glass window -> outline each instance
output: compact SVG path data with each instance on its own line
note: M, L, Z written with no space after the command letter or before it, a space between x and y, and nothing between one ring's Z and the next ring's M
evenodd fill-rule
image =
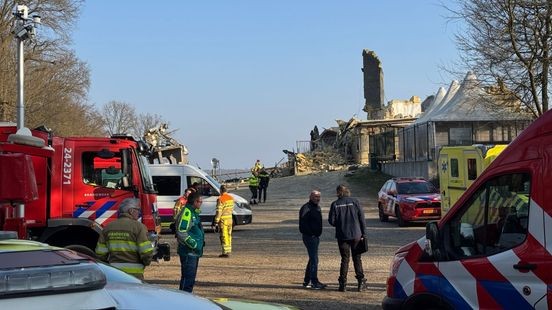
M120 188L121 184L121 179L123 175L121 167L121 153L115 153L104 150L100 152L83 152L82 158L83 180L84 183L89 185L106 187L111 188Z
M388 192L390 188L390 185L391 181L387 181L382 187L381 191L385 193L389 193Z
M475 180L477 177L477 170L476 159L472 158L468 158L470 159L467 159L467 166L468 176L468 180Z
M450 161L450 176L453 177L459 177L458 161L459 160L455 158L451 158Z
M528 224L530 175L525 173L517 173L499 176L488 181L475 193L462 212L460 212L449 222L449 226L445 228L445 234L447 247L446 251L451 259L458 259L475 256L487 256L510 249L520 244L526 239Z
M471 145L472 143L472 132L471 128L450 128L449 131L449 138L450 140L448 145Z
M180 196L181 184L181 176L153 176L153 181L156 186L157 191L159 196Z
M148 191L154 190L153 189L153 181L150 170L148 165L148 161L146 157L142 155L139 155L138 160L142 178L144 188Z
M199 183L197 188L199 192L203 196L216 196L218 195L218 191L213 188L206 180L200 177L192 176L188 176L188 185L191 186L195 183Z
M436 189L431 183L427 182L403 182L397 184L398 192L400 194L418 194L433 193L438 191Z

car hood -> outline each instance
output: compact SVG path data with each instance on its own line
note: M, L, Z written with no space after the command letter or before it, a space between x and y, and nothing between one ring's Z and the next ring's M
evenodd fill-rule
M401 195L401 198L406 200L415 201L431 201L440 200L441 198L440 194L438 193L431 193L427 194L417 194L405 195Z
M118 305L117 309L155 309L162 305L163 309L197 309L201 310L214 309L222 309L218 306L207 299L185 292L147 284L133 283L124 283L118 282L112 283L108 283L105 288Z
M248 203L248 201L240 196L232 193L228 193L233 197L234 202L239 203Z

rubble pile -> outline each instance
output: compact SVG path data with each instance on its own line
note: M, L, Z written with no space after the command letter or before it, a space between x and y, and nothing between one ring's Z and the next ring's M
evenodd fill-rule
M306 174L314 172L325 171L345 170L348 167L347 162L343 156L332 149L328 150L319 150L307 153L299 153L295 155L295 160L296 170L297 174Z

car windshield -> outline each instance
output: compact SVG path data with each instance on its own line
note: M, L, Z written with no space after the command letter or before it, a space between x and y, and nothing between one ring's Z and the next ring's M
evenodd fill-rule
M398 193L401 194L419 194L432 193L437 192L435 188L431 183L427 182L403 182L397 184Z

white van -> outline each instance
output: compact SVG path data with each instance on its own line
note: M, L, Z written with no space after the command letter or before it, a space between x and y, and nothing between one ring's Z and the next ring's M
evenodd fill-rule
M215 215L217 198L220 196L220 183L198 168L187 164L150 164L149 167L153 181L156 187L157 193L157 202L159 213L162 223L162 228L167 229L173 221L173 209L175 202L184 192L188 188L194 183L199 183L199 190L202 196L203 200L200 217L203 225L209 228ZM233 225L243 225L251 223L252 219L252 212L247 200L235 194L229 193L234 199L235 204L233 212Z

